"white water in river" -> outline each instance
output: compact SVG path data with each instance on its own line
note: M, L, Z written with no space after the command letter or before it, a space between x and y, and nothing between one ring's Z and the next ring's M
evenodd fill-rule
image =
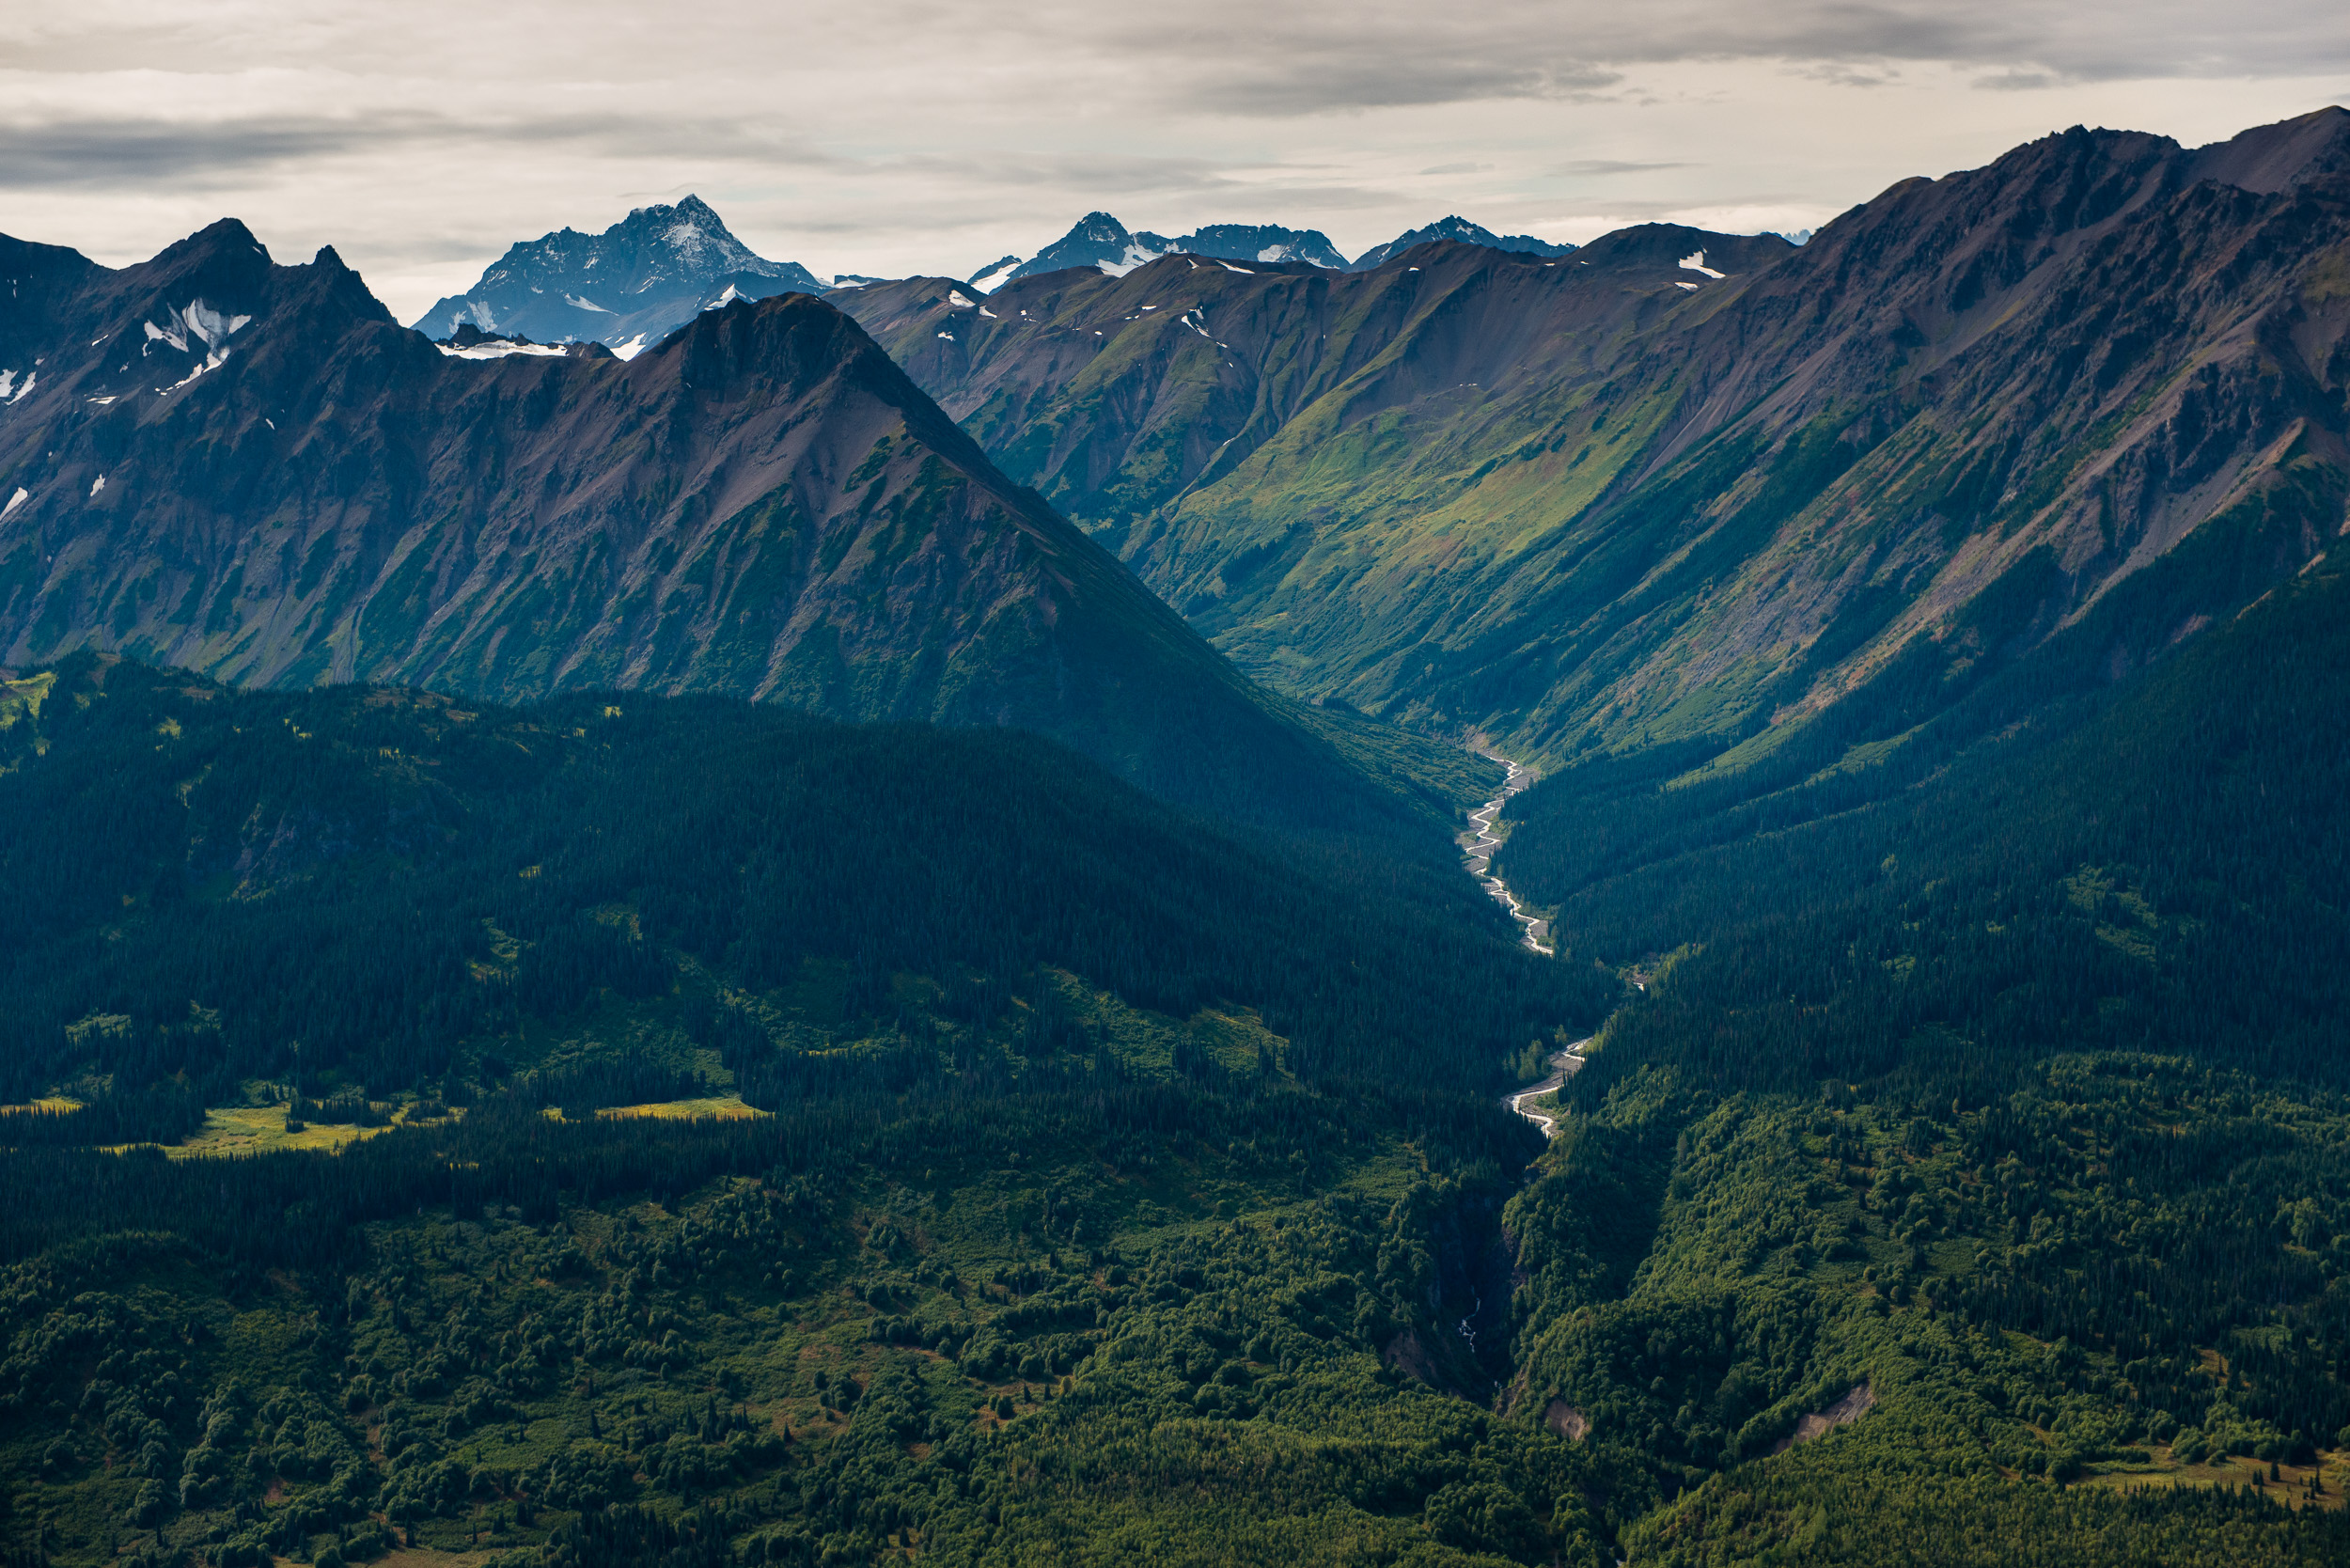
M1547 1138L1557 1135L1557 1118L1541 1111L1527 1108L1526 1102L1542 1097L1562 1087L1566 1080L1583 1066L1587 1058L1582 1054L1591 1042L1588 1037L1551 1056L1552 1074L1538 1083L1506 1097L1504 1103L1510 1110L1535 1123Z
M1524 927L1523 944L1536 952L1550 954L1555 949L1543 939L1548 935L1546 921L1525 913L1517 900L1491 870L1492 856L1502 841L1493 829L1499 811L1510 797L1533 783L1536 776L1517 763L1485 751L1478 754L1503 764L1509 770L1501 792L1468 818L1476 830L1474 837L1464 836L1463 845L1470 870L1490 894L1508 908L1512 916Z
M1499 812L1510 797L1533 784L1536 776L1517 763L1490 752L1479 752L1509 770L1501 792L1468 818L1477 832L1462 840L1469 870L1523 927L1523 945L1539 953L1551 954L1556 949L1543 939L1550 935L1546 920L1528 914L1490 867L1493 856L1502 840L1493 830ZM1556 1090L1585 1063L1584 1050L1592 1043L1589 1038L1572 1043L1549 1058L1553 1072L1545 1079L1505 1098L1504 1103L1511 1111L1537 1124L1546 1137L1557 1136L1557 1121L1554 1116L1528 1108L1526 1103ZM1473 1341L1468 1319L1462 1320L1461 1332Z

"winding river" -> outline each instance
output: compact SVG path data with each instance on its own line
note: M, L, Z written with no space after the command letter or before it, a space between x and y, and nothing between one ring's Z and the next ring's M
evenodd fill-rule
M1518 763L1486 751L1478 754L1505 766L1508 774L1500 792L1468 818L1477 832L1472 836L1465 835L1462 841L1469 870L1523 927L1522 941L1529 949L1549 955L1555 949L1543 939L1548 935L1546 921L1527 913L1491 868L1493 856L1503 839L1493 831L1496 819L1509 798L1531 785L1537 776Z
M1488 751L1477 753L1505 766L1508 773L1500 793L1469 816L1476 834L1462 837L1468 870L1523 927L1522 941L1530 950L1549 955L1556 950L1545 939L1549 934L1546 921L1527 913L1492 869L1492 859L1502 839L1493 830L1499 812L1510 797L1533 784L1536 775L1518 763ZM1509 1110L1537 1124L1546 1137L1557 1136L1557 1118L1527 1107L1527 1103L1556 1090L1585 1063L1584 1050L1592 1043L1587 1037L1552 1055L1550 1061L1553 1071L1547 1078L1504 1098ZM1462 1332L1473 1340L1466 1318L1463 1320Z
M1570 1045L1549 1058L1554 1072L1543 1080L1506 1097L1504 1103L1511 1111L1535 1123L1546 1137L1557 1137L1557 1118L1543 1112L1528 1108L1526 1103L1554 1091L1585 1064L1584 1051L1592 1042L1588 1038Z

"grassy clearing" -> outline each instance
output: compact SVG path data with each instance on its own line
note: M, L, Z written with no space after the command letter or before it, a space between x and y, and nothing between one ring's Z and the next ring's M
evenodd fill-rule
M282 1150L337 1150L391 1129L307 1122L299 1133L286 1132L289 1106L283 1103L254 1106L226 1106L207 1109L205 1126L181 1144L165 1149L166 1157L177 1159L232 1156ZM405 1124L409 1115L404 1106L394 1117L392 1125Z
M2246 1456L2217 1457L2190 1465L2175 1462L2169 1445L2151 1449L2151 1464L2101 1466L2074 1484L2115 1490L2172 1487L2258 1486L2272 1499L2293 1508L2342 1509L2345 1488L2350 1488L2350 1450L2319 1450L2315 1466L2277 1465L2277 1479L2271 1479L2269 1463ZM2305 1494L2311 1474L2319 1476L2324 1491L2314 1498Z
M596 1114L603 1118L649 1117L662 1119L687 1119L706 1117L720 1119L749 1119L772 1114L746 1105L738 1095L727 1095L600 1109Z
M284 1149L337 1149L384 1129L306 1124L301 1132L290 1134L286 1131L289 1106L279 1104L267 1105L209 1108L203 1128L181 1144L165 1152L172 1158L217 1157Z

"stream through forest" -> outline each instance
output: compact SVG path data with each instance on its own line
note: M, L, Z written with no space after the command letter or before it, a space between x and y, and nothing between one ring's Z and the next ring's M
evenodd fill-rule
M1477 753L1505 766L1508 773L1500 792L1468 818L1475 830L1474 836L1464 836L1463 845L1469 870L1496 901L1502 903L1521 925L1523 944L1534 951L1548 954L1555 950L1545 940L1548 934L1547 921L1528 914L1492 869L1492 857L1503 840L1494 829L1499 812L1510 797L1533 784L1537 776L1518 763L1488 751Z
M1502 903L1522 927L1522 943L1531 950L1548 955L1556 951L1546 921L1527 912L1491 868L1494 855L1503 839L1495 830L1499 813L1510 798L1536 781L1533 771L1488 750L1477 753L1504 766L1508 772L1500 792L1468 818L1476 831L1461 839L1469 870L1495 899ZM1538 1083L1505 1098L1507 1108L1535 1123L1547 1137L1557 1136L1556 1117L1527 1108L1527 1104L1557 1090L1584 1064L1583 1050L1591 1043L1588 1037L1551 1056L1552 1074ZM1469 1333L1464 1319L1463 1334Z

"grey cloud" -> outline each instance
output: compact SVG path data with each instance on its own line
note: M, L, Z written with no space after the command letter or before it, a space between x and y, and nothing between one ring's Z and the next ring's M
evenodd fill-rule
M1171 32L1133 24L1104 29L1055 11L1053 24L1086 38L1100 58L1148 55L1154 88L1175 103L1216 113L1279 116L1507 99L1587 100L1634 88L1637 68L1690 61L1775 60L1815 78L1848 86L1885 86L1906 66L1945 64L1985 71L1984 85L2019 87L2104 79L2298 76L2350 64L2350 29L2342 26L2339 0L2267 0L2256 8L2216 9L2203 0L2084 0L2060 8L2037 0L1786 0L1765 7L1704 0L1654 0L1637 8L1548 0L1496 0L1433 21L1419 0L1378 0L1343 7L1264 8L1254 0L1202 0L1207 15L1221 24Z
M231 189L250 182L257 171L348 155L431 146L567 145L586 154L620 158L723 151L732 160L787 158L799 166L835 166L843 162L828 153L733 122L565 115L487 121L428 113L380 112L348 118L278 114L208 122L87 116L9 125L0 132L0 189L147 187L166 180L182 189Z
M145 120L73 120L8 128L0 159L0 187L135 184L168 179L213 189L242 183L256 167L337 154L381 134L381 127L370 130L321 120L265 119L196 127Z
M1972 84L1976 87L1993 90L2020 91L2042 90L2061 85L2061 79L2046 71L2012 70L1978 78Z
M1438 176L1489 172L1494 168L1494 165L1470 162L1459 162L1430 166L1417 171L1421 176Z
M1594 159L1572 161L1549 166L1543 173L1555 176L1601 176L1632 173L1639 173L1700 166L1687 162L1636 162Z
M1401 48L1391 53L1359 49L1336 50L1323 58L1267 63L1249 70L1212 74L1181 96L1189 106L1214 112L1277 117L1339 110L1380 109L1503 99L1589 101L1622 82L1622 73L1568 60L1532 67L1509 60L1506 53L1431 58Z

